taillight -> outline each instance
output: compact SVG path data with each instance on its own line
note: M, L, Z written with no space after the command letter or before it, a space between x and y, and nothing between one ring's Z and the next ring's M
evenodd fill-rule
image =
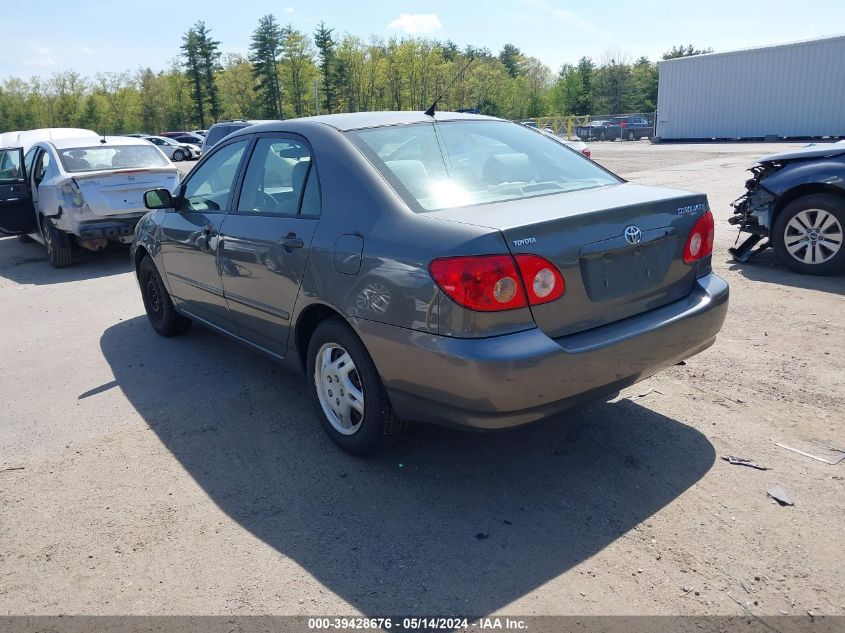
M690 264L712 254L715 231L713 213L709 210L698 218L686 242L683 259L685 263Z
M590 158L591 158L591 150L588 148L584 148L581 152L585 157Z
M81 208L84 204L84 199L82 194L74 180L69 180L62 184L61 191L64 206L74 208Z
M561 297L565 291L565 280L555 265L543 258L535 255L525 254L517 254L515 256L528 297L529 304L536 305L553 301Z
M478 311L503 311L550 302L560 298L566 289L563 277L556 267L544 258L533 255L486 255L478 256L444 258L433 260L429 266L430 273L437 284L450 298L463 307Z

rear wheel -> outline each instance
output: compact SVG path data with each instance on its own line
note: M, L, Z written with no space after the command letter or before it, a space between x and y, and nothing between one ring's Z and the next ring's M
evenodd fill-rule
M316 415L327 434L341 448L352 455L364 455L393 444L399 439L405 424L394 414L388 396L373 362L364 345L348 325L337 319L328 319L318 325L309 342L307 354L307 374L310 384L310 392Z
M176 336L184 333L191 327L192 321L177 312L151 258L145 255L139 267L139 279L143 301L148 318L154 330L159 334L166 337Z
M179 149L178 149L173 152L173 160L179 162L184 160L185 158L185 154L183 150Z
M69 236L63 232L58 230L49 218L43 217L41 223L42 235L47 252L50 265L56 268L66 267L72 265L72 245Z
M814 194L795 199L780 212L774 224L772 240L778 260L795 271L806 274L827 275L845 270L845 247L843 247L843 236L845 225L845 198L829 194Z

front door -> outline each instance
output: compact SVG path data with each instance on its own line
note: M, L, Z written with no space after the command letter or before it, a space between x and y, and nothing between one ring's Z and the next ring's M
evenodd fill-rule
M233 186L249 140L241 139L222 147L189 174L177 197L175 212L166 213L161 228L161 248L164 268L171 292L179 307L190 314L227 330L234 330L222 286L217 264L217 254L220 242L219 232L227 212L233 203Z
M0 149L0 234L7 235L18 235L32 233L37 230L37 223L31 194L24 165L23 149L19 148Z
M306 267L310 244L319 220L320 194L316 168L310 148L304 139L295 135L270 134L259 136L244 175L237 206L227 215L220 232L223 243L219 253L220 267L225 294L239 336L281 357L286 353L293 309Z

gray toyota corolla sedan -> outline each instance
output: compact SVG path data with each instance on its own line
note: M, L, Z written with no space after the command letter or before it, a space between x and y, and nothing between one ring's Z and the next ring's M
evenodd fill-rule
M500 429L534 421L580 403L605 397L711 346L722 325L728 306L728 285L710 270L714 225L705 195L628 183L548 136L509 121L456 113L379 112L334 115L260 124L229 135L209 152L174 192L155 190L145 195L150 212L138 224L131 254L152 328L166 337L185 332L195 320L306 374L317 417L333 440L349 453L363 454L396 440L408 419L480 429Z

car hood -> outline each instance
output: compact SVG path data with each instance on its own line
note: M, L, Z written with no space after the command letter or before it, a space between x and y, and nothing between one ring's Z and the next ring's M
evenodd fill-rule
M836 143L812 144L802 148L791 151L773 154L762 157L756 162L760 163L783 162L816 158L823 158L837 156L845 154L845 141L840 141Z

